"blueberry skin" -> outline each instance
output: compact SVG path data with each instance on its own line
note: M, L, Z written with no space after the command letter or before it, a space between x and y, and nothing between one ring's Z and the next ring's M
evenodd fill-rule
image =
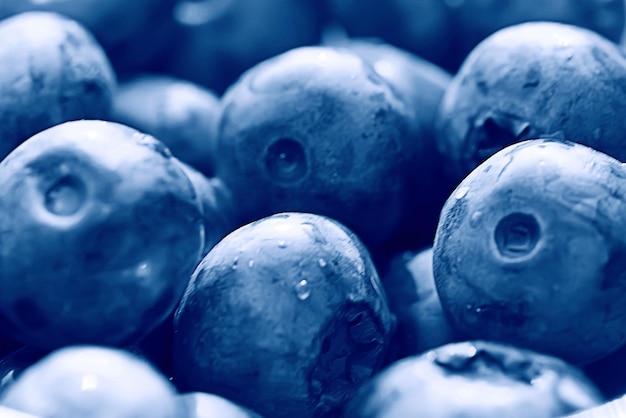
M441 68L409 52L385 43L370 40L352 39L338 44L356 53L372 66L375 71L391 85L398 96L404 98L411 114L413 137L417 151L410 163L410 167L407 171L408 183L406 194L409 198L402 225L387 245L393 253L401 249L412 248L416 249L427 245L431 245L442 206L458 182L446 175L444 168L445 160L437 149L436 132L437 114L443 97L452 79L451 75Z
M207 254L196 270L175 315L174 358L175 381L181 391L199 391L217 394L269 417L319 417L336 414L357 388L380 367L391 335L394 319L388 308L376 271L365 248L352 233L336 222L319 215L283 212L242 227L228 235Z
M387 270L381 277L381 282L387 296L389 307L397 319L397 325L391 345L392 359L396 359L419 354L431 349L466 338L452 326L441 305L435 284L432 262L433 252L432 246L416 251L409 251L398 254L392 259Z
M0 320L16 340L41 348L54 348L70 344L85 343L120 345L131 344L152 330L173 311L201 255L203 240L201 211L192 185L184 171L162 143L129 127L104 121L74 121L55 126L28 139L0 163L0 263Z
M96 346L71 346L53 352L25 370L0 398L1 405L39 416L78 416L131 418L135 417L176 418L184 417L186 412L184 404L178 399L175 389L167 380L148 364L127 352L121 350Z
M433 264L435 281L442 305L454 326L473 338L501 341L558 356L575 364L587 364L615 351L626 342L626 307L623 302L626 285L626 225L623 214L626 209L626 171L620 161L582 145L551 140L531 140L510 146L492 156L463 180L449 198L443 209L434 244Z
M626 59L622 51L613 43L588 30L558 23L539 22L517 25L501 30L480 43L467 58L453 80L443 99L438 119L440 151L448 157L448 165L459 181L486 158L506 146L529 138L548 137L579 142L622 160L626 160L626 148L623 138L626 122L621 116L626 110L626 91L623 84L626 79Z
M358 56L345 49L326 47L304 47L295 49L259 64L247 72L222 98L222 112L218 121L216 174L231 190L240 210L242 224L282 211L308 212L328 216L341 222L352 230L371 248L381 244L398 228L406 202L406 173L419 145L413 138L407 105L377 73Z
M262 418L261 416L234 403L224 398L211 394L199 392L181 394L179 398L186 403L188 411L188 418Z
M501 417L522 418L530 417L545 418L560 416L595 406L604 401L597 389L584 375L581 371L557 358L507 345L484 341L468 341L444 345L418 356L409 357L392 364L364 386L350 403L344 416L348 418L385 418L398 417L409 418L418 417L457 418L497 418Z
M168 147L173 155L209 176L213 173L215 127L220 105L219 100L213 92L193 83L169 76L145 74L121 82L114 97L111 120L121 123L156 137Z
M563 23L577 26L591 30L605 37L614 42L618 42L624 29L625 17L625 3L621 0L509 0L505 1L491 0L444 1L449 8L449 14L452 28L453 46L450 59L456 61L456 69L473 48L490 35L503 28L521 23L537 21L547 21Z
M0 160L26 139L40 131L66 121L78 119L98 119L108 117L111 108L113 92L116 86L115 75L104 52L87 30L76 22L55 13L30 12L0 21L0 61L8 63L0 72L0 121Z
M35 11L59 13L79 22L89 30L105 50L119 76L159 68L159 61L171 46L176 33L176 27L172 14L177 0L135 0L131 2L123 0L12 0L3 0L0 4L0 19L22 13Z
M174 10L174 19L181 30L179 36L176 40L172 56L169 60L168 72L177 76L208 87L221 94L246 70L260 62L296 47L317 44L320 40L323 22L318 0L227 0L223 1L203 0L178 0Z

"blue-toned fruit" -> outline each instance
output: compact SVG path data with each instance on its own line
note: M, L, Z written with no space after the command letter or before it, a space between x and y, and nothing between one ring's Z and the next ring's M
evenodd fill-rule
M443 99L439 117L439 149L448 159L447 164L459 181L481 162L505 146L527 139L545 137L579 142L608 154L622 161L626 160L626 144L623 134L626 129L626 119L620 116L626 113L626 56L616 44L591 31L573 26L556 23L538 22L513 26L499 31L483 41L471 52L454 78Z
M219 100L213 92L185 80L163 75L142 75L120 83L114 98L111 120L121 123L156 137L168 147L174 156L196 168L206 175L212 175L214 162L214 135L216 122L219 111Z
M626 306L623 302L626 291L626 173L623 164L611 157L579 144L548 140L531 140L510 146L490 157L459 184L444 206L434 244L433 264L435 281L442 305L454 325L471 338L497 340L555 355L577 364L589 363L613 352L626 343Z
M107 56L88 31L78 23L55 13L41 12L29 12L0 21L0 62L6 63L0 67L0 160L26 139L40 131L66 121L81 119L98 119L108 117L111 108L116 81Z
M164 52L170 50L176 29L172 15L176 0L6 0L1 0L0 5L0 19L21 13L34 11L55 12L72 18L84 25L95 37L103 47L118 73L143 71L159 67L155 61L162 57ZM44 33L40 26L33 31Z
M243 223L283 211L311 212L337 219L351 229L369 246L381 245L398 228L405 206L408 168L418 151L419 142L414 140L407 104L386 81L358 56L346 49L327 47L303 47L285 53L257 65L232 86L222 99L222 112L218 122L216 174L231 190Z
M201 210L193 187L184 170L164 145L152 137L120 124L101 121L75 121L55 126L30 138L9 155L0 165L0 320L16 340L41 348L53 348L69 344L86 343L122 345L134 342L152 330L173 311L201 254L203 246L203 234Z
M500 29L517 24L536 21L547 21L564 23L579 26L593 31L615 42L619 41L624 30L625 18L625 2L621 0L511 0L504 1L496 0L447 0L443 2L449 7L449 13L452 29L451 33L454 47L449 53L454 64L458 65L477 44L490 35Z
M364 386L350 404L344 418L498 418L551 418L589 408L600 404L604 400L598 391L581 371L557 358L511 346L483 341L471 341L445 345L420 355L400 360L387 368Z
M43 417L102 417L131 418L142 417L165 418L182 418L186 412L184 404L178 399L175 389L167 380L148 364L129 353L122 350L93 346L72 346L55 351L26 369L0 398L0 404L21 411Z
M394 321L381 288L377 274L367 251L354 235L335 221L314 214L284 213L265 218L235 230L216 245L205 257L196 270L175 315L174 330L174 379L182 391L199 391L217 394L269 417L318 417L336 414L357 389L378 370L384 358Z

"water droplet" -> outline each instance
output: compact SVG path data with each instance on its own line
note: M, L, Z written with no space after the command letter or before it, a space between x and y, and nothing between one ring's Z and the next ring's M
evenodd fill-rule
M233 262L232 267L233 270L236 270L238 266L238 256L237 256L233 258Z
M302 144L294 139L286 138L282 138L273 142L267 149L265 153L264 160L267 171L272 178L279 182L294 182L304 178L308 170L306 154Z
M45 193L44 200L44 204L46 208L50 213L61 216L70 216L78 212L85 203L87 199L87 192L85 186L81 180L74 176L66 176L61 178L50 187Z
M473 213L470 218L469 223L472 228L476 228L479 224L482 219L482 217L483 213L481 211L477 211Z
M320 258L318 262L320 267L324 268L327 264L327 262L322 258Z
M255 263L254 260L249 260L248 265L251 269L253 267Z
M456 200L457 199L461 199L465 197L468 192L470 188L466 186L458 189L455 195Z
M286 242L283 240L284 241L280 241L278 245L280 249L281 248L286 248L287 246Z
M311 291L309 284L307 280L304 279L302 280L296 284L295 288L298 299L303 300L305 300L310 297Z

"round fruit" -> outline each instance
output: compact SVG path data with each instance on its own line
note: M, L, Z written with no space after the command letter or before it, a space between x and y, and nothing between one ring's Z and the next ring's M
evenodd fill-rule
M380 367L387 347L393 323L376 271L366 250L353 234L338 223L327 218L312 214L284 213L271 216L239 228L220 241L205 257L196 270L176 313L174 341L174 377L181 390L214 393L271 417L316 417L336 413L360 385Z
M115 95L111 120L124 124L156 137L170 149L173 155L207 175L212 175L214 162L214 134L216 121L219 110L219 100L211 91L187 81L168 76L156 75L142 75L121 83Z
M182 402L178 400L175 389L169 382L148 364L124 351L115 349L92 346L73 346L55 351L25 370L0 398L0 403L5 406L39 416L52 417L112 417L127 418L144 417L167 418L181 418L185 410Z
M522 24L504 29L492 35L477 46L467 58L444 96L439 117L439 148L449 159L449 165L459 180L493 153L512 143L531 138L548 137L579 142L608 154L622 161L626 160L626 143L623 139L626 121L621 115L626 114L626 57L617 45L591 31L576 27L557 23L540 22Z
M44 349L79 343L110 344L129 344L151 331L173 311L201 254L203 243L201 210L191 183L179 163L159 141L123 125L100 121L74 121L55 126L30 138L10 154L0 165L0 305L0 320L17 340Z
M90 34L78 23L55 13L39 12L29 12L0 21L0 62L8 63L0 73L0 135L0 160L26 139L40 131L66 121L78 119L96 119L108 117L111 108L113 91L116 85L115 76L103 51Z
M419 145L412 135L409 115L405 102L394 93L392 87L358 56L346 50L327 47L303 47L282 54L251 69L222 98L222 113L218 123L216 173L230 189L240 206L242 223L283 211L309 212L331 217L345 224L369 245L375 246L387 239L398 227L405 204L406 173Z
M592 407L601 403L603 399L597 390L579 370L555 357L548 356L506 345L481 341L473 341L445 345L419 356L405 358L391 365L363 387L347 408L345 418L419 417L462 418L550 418Z
M618 160L579 144L533 139L507 147L484 162L459 184L444 206L435 239L433 261L435 281L442 305L455 326L472 338L498 340L552 354L578 364L587 363L609 354L626 342L626 307L623 303L626 292L626 223L623 214L626 209L626 170Z
M565 23L589 29L602 35L613 41L617 42L621 37L625 21L625 2L621 0L511 0L503 1L495 0L447 0L451 25L455 29L452 33L454 47L449 53L451 62L455 64L454 70L477 44L490 35L500 29L517 24L534 21L548 21Z
M177 0L134 0L130 2L123 0L1 0L0 5L0 19L20 13L36 11L53 12L67 16L81 23L91 32L103 47L119 73L150 69L153 61L165 50L171 47L175 27L172 17L173 8ZM35 32L45 36L46 32L40 27L36 27Z

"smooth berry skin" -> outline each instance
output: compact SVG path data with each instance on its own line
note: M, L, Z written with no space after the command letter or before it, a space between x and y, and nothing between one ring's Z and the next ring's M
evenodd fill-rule
M131 344L150 332L173 311L201 254L203 243L201 210L192 185L179 163L159 141L128 127L110 122L85 120L61 124L33 136L8 156L0 165L0 279L0 320L16 340L42 349L81 343L116 345Z
M375 269L367 251L354 235L338 223L318 215L298 213L281 213L262 219L233 231L212 249L198 266L176 312L174 324L174 380L181 391L200 391L219 395L268 417L318 417L336 414L360 386L379 369L384 358L394 323Z
M626 112L626 92L623 81L626 77L626 56L616 44L591 31L574 26L550 22L532 22L509 27L496 32L474 48L454 77L443 99L437 120L438 130L438 148L446 158L446 167L459 182L479 164L499 150L513 143L534 138L552 138L579 142L624 161L626 153L623 137L626 121L620 116Z
M604 400L595 386L575 367L555 357L504 344L475 340L444 345L417 356L411 356L395 362L364 385L345 410L344 418L423 417L454 418L462 416L468 418L496 418L504 416L514 418L535 417L547 418L565 415L601 404Z
M306 47L295 49L266 61L249 70L223 97L216 139L216 174L230 189L240 211L241 224L279 212L292 211L316 213L338 220L356 233L372 249L389 238L399 226L406 202L406 174L419 146L413 139L407 106L384 79L359 57L348 50L329 47Z
M214 145L215 127L220 105L218 97L211 91L188 81L169 76L145 74L126 80L119 85L114 97L111 120L134 128L140 131L154 136L166 145L174 156L208 176L212 176L214 161Z
M30 12L11 17L0 21L0 61L10 63L0 73L0 121L0 160L10 153L17 145L38 132L63 122L80 119L100 119L108 117L112 106L113 92L116 87L116 76L104 51L89 32L77 22L55 13L45 12Z
M94 346L84 346L80 345L61 349L53 352L26 369L0 398L1 405L38 416L78 416L130 418L142 416L149 416L157 418L181 418L186 412L185 406L178 398L175 390L171 383L151 366L133 355L123 350Z
M137 0L130 2L123 0L3 0L0 4L0 19L28 12L49 12L61 14L79 22L93 35L104 49L119 76L160 68L159 61L171 47L177 29L172 15L176 0Z
M555 355L579 366L590 363L615 351L626 343L626 308L622 303L626 286L626 226L622 214L626 207L626 169L618 160L580 144L549 140L531 140L512 145L493 155L463 180L449 198L443 209L433 248L433 269L437 289L443 307L455 327L472 338L500 341Z

